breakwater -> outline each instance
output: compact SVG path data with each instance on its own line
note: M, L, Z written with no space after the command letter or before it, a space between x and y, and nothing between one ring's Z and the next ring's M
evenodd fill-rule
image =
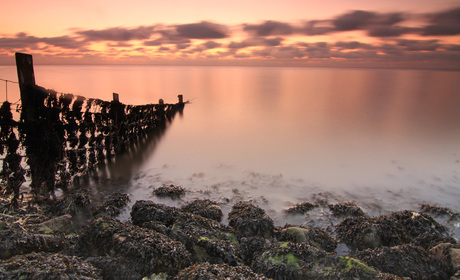
M164 129L178 111L182 113L184 106L183 98L180 94L178 103L165 103L161 98L157 104L137 105L127 105L120 102L118 94L114 93L114 100L108 101L61 93L38 86L35 82L31 55L16 53L16 58L21 96L21 106L18 110L20 114L19 120L14 120L10 103L5 101L0 110L0 152L5 155L1 172L2 190L8 194L13 194L12 204L16 204L20 194L19 189L26 177L30 176L30 187L35 199L45 199L53 195L57 187L64 190L82 177L92 173L96 173L98 168L112 161L118 155L135 150L138 142L143 141L156 131Z

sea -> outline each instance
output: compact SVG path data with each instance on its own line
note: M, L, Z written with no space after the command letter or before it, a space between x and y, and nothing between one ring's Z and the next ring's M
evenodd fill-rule
M181 93L187 103L182 114L177 114L165 131L135 152L118 160L104 169L104 179L90 183L95 192L106 195L116 191L129 193L133 202L142 198L173 206L180 206L194 199L208 198L221 204L225 214L237 200L249 201L265 209L278 225L295 222L282 211L297 203L321 201L327 203L354 202L370 215L378 215L404 209L419 211L422 204L433 204L460 212L460 72L435 70L314 68L275 67L177 66L89 65L35 66L35 78L38 85L61 92L112 101L113 93L118 93L121 102L134 105L156 103L161 99L168 103L176 103ZM155 188L171 184L186 187L186 195L178 200L158 198L151 193ZM16 103L19 98L18 84L0 81L0 99ZM0 78L17 81L15 66L0 66ZM301 216L294 219L305 221L308 217Z

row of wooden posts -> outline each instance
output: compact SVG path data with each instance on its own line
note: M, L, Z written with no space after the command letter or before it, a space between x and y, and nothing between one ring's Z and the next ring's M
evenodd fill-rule
M24 180L25 171L22 167L18 149L20 145L25 148L25 162L30 170L30 185L31 191L36 199L42 199L54 194L56 188L65 189L72 183L72 179L88 172L97 172L97 167L111 161L116 155L126 152L134 146L136 142L158 129L162 128L170 121L176 112L182 112L184 107L183 96L179 95L179 103L167 104L160 99L158 104L152 104L135 106L119 103L119 94L113 93L113 101L106 101L67 94L59 94L36 85L34 73L32 55L16 53L16 60L22 107L19 123L13 120L9 103L5 102L0 110L0 117L1 129L0 133L1 153L6 152L0 177L4 183L4 191L13 194L13 204L19 197L19 188ZM15 136L15 131L19 132L19 138Z

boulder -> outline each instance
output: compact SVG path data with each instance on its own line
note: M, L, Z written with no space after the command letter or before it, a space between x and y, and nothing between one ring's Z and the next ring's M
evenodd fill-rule
M320 229L314 228L307 228L290 226L286 226L285 228L281 229L278 239L280 241L289 241L295 243L305 243L313 246L319 249L329 252L333 252L337 247L337 242L326 232Z
M427 279L449 279L452 274L453 274L447 263L438 258L434 257L421 247L407 244L391 247L384 247L373 249L368 249L358 252L356 257L368 265L376 268L383 272L390 273L403 277L409 277L412 279L418 279L422 280Z
M328 253L313 246L303 243L277 242L268 247L265 252L256 257L251 267L254 271L273 279L290 279L294 280L301 279L400 279L398 278L385 278L389 276L384 274L371 267L353 258L340 256L332 253Z
M347 203L329 204L328 206L332 213L336 216L352 216L357 217L362 216L366 216L366 215L362 209L354 203L352 202L345 202Z
M182 243L175 241L164 235L153 230L146 229L127 223L122 223L111 218L104 217L93 220L86 228L80 236L76 249L84 256L89 257L108 256L115 258L123 258L127 260L126 264L132 264L134 269L143 276L161 272L177 273L181 269L191 264L190 255Z
M414 242L417 238L426 233L430 233L432 239L442 240L446 235L446 229L432 218L426 214L405 210L373 218L369 218L365 216L346 218L336 226L336 231L338 238L352 248L360 250L385 246L393 246L410 243Z
M223 213L221 209L217 203L208 199L198 199L193 201L182 206L181 210L184 211L192 213L207 218L212 219L218 222L221 222L223 215Z
M172 279L177 280L191 280L214 279L239 280L241 279L254 280L269 280L265 276L258 274L254 273L249 267L245 266L230 266L227 264L219 264L199 263L192 266L186 268L181 271L177 276Z
M127 194L118 193L114 193L101 205L97 207L96 208L93 212L94 217L98 218L99 217L115 217L119 215L123 209L127 205L130 200L129 195Z
M287 215L303 215L314 208L318 207L318 204L315 203L303 202L294 205L283 211Z
M60 279L64 280L71 279L80 279L84 280L103 279L101 275L100 270L94 267L88 262L84 261L77 257L64 255L55 253L45 253L33 253L17 256L4 261L0 261L0 278L6 280L26 279L35 280Z
M274 237L274 223L272 219L268 216L264 210L257 206L244 202L237 202L232 208L228 216L229 225L235 229L239 238L243 237L260 236L267 239L270 239Z

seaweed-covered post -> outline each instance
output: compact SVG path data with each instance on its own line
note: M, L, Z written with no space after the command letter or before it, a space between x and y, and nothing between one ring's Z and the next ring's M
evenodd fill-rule
M20 134L23 139L23 144L26 148L27 163L30 167L31 179L31 190L37 200L47 198L54 193L55 183L56 165L63 157L64 150L63 145L63 136L59 129L62 125L59 119L53 118L53 114L51 109L45 106L45 99L49 96L48 91L43 88L36 85L34 73L32 56L28 54L16 53L16 61L21 98L22 108L19 127Z

